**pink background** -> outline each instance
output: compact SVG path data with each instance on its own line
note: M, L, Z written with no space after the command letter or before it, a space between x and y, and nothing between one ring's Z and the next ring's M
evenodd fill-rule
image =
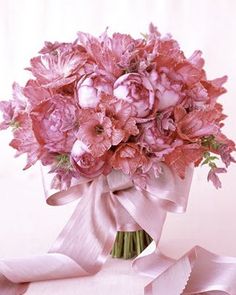
M157 25L162 33L171 32L181 45L188 57L194 49L202 49L206 62L206 68L210 79L228 73L229 79L226 85L228 93L219 99L229 116L224 131L236 141L236 69L236 17L236 0L121 0L117 1L105 0L96 1L92 0L81 1L71 0L0 0L0 99L10 98L12 81L15 80L23 84L30 75L22 69L29 65L29 60L42 46L44 40L70 41L74 39L78 30L99 34L109 25L111 34L114 31L128 32L136 36L141 32L145 32L150 21ZM38 165L25 172L21 171L25 161L24 157L13 159L14 151L7 146L11 138L10 132L0 132L1 149L0 158L0 257L19 256L46 252L73 211L75 204L54 208L45 204ZM222 176L223 188L217 192L206 180L207 169L198 167L194 176L187 213L183 215L169 214L160 244L161 250L174 257L178 257L197 244L219 254L236 256L236 188L236 166L229 168L229 173ZM109 260L102 272L90 278L32 284L27 294L31 295L72 294L106 294L143 294L142 288L147 279L139 277L130 270L130 262L113 261Z

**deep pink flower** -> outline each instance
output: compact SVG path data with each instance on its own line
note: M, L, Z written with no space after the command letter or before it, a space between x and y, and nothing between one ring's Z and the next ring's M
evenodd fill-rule
M106 79L105 77L97 75L98 74L94 74L87 76L88 75L83 76L78 82L77 87L77 99L81 108L95 108L99 102L103 93L108 94L112 94L112 86L111 82Z
M137 117L144 118L148 116L152 111L154 107L154 91L152 85L148 79L148 78L144 76L137 73L130 73L120 76L116 81L114 85L114 89L113 93L116 98L132 103L136 110Z
M103 114L101 113L94 113L89 116L85 117L81 123L80 127L77 134L77 138L87 145L91 153L94 157L99 157L101 156L111 147L112 143L112 123L110 119Z
M73 102L69 97L63 97L59 95L55 95L49 100L44 101L33 109L30 114L32 119L32 126L35 136L40 144L50 151L53 152L59 152L61 153L70 151L74 142L76 139L74 132L74 128L76 125L77 120L76 113L76 107Z
M110 96L103 98L103 99L99 105L99 108L111 119L113 126L113 140L115 145L116 145L122 141L127 141L130 136L136 136L139 132L139 130L137 126L135 116L136 112L135 111L135 107L131 104L127 102L122 100L118 100L112 97L112 99Z
M52 91L48 88L46 88L39 84L39 82L35 80L30 80L25 84L27 85L23 88L23 92L24 94L27 98L29 103L30 103L31 107L33 107L48 99L52 96Z
M79 174L85 177L89 178L93 178L98 176L102 174L106 174L105 175L109 173L111 169L109 162L110 153L107 153L101 157L97 158L93 156L90 152L88 147L82 142L82 141L78 140L74 143L71 153L71 161L74 167Z
M217 174L221 173L225 173L228 171L224 168L212 167L214 168L211 168L208 174L208 175L207 179L213 183L216 188L217 189L221 188L221 182Z
M213 135L218 133L220 128L218 124L216 123L218 115L214 110L205 111L201 110L195 110L189 113L187 113L185 109L181 107L177 107L175 110L175 119L179 136L183 139L191 141L195 141L204 136Z
M78 32L78 43L84 47L85 48L88 55L89 60L93 61L99 69L105 71L109 77L119 77L122 73L122 71L121 67L117 64L117 60L110 47L109 40L103 40L106 39L106 33L101 36L100 38L96 38L93 36L89 34L81 32Z
M183 179L185 178L185 173L186 169L190 164L197 163L201 160L205 151L204 147L198 144L186 144L177 147L170 153L165 156L165 163L169 166Z
M139 168L143 166L147 161L146 157L144 155L136 144L131 143L127 143L125 144L121 144L115 152L111 159L111 164L114 169L122 170L122 172L129 175L133 175L137 170Z
M44 86L53 88L60 87L64 85L72 83L76 78L76 72L79 68L83 66L86 60L85 54L80 47L76 47L76 46L72 44L66 46L62 45L56 48L52 51L43 55L35 57L31 59L31 67L26 69L30 70L40 84Z

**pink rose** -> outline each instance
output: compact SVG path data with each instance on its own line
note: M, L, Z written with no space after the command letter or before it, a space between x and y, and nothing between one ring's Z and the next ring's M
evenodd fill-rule
M118 169L124 171L122 172L129 175L133 175L136 172L138 168L143 166L147 161L146 157L144 155L136 144L132 143L128 143L126 144L121 144L115 152L111 159L111 164L114 169Z
M79 104L81 108L95 108L99 102L100 100L101 93L112 94L112 87L110 83L104 78L101 76L96 75L98 74L93 74L89 76L86 75L80 79L77 85L77 97Z
M136 110L137 117L142 118L147 117L151 112L154 106L154 91L152 85L148 79L148 78L144 76L137 73L128 73L130 74L125 74L118 78L114 84L113 94L117 98L128 102L133 104Z
M32 127L36 138L39 143L47 148L49 151L62 153L68 152L71 150L73 143L76 139L73 128L74 129L77 121L76 114L76 107L73 102L69 97L63 97L59 95L56 95L51 99L43 102L37 106L31 111Z
M108 158L108 154L105 156L98 158L93 157L88 148L82 141L78 140L74 143L71 153L71 161L74 167L81 175L85 177L92 178L96 177L102 174L108 174L110 171Z

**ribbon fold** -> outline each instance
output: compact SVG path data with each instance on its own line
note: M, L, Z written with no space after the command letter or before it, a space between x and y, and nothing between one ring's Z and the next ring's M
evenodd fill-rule
M162 254L158 248L158 244L166 217L167 212L181 213L185 212L192 179L193 167L189 167L185 179L180 179L166 164L160 163L162 172L157 178L152 175L148 176L146 188L142 189L135 186L129 177L117 171L113 171L107 176L100 176L94 180L82 179L66 191L56 192L49 190L46 182L47 178L43 178L47 203L51 205L61 205L79 199L78 205L70 219L47 254L34 256L28 258L4 259L0 260L0 295L19 295L25 293L29 282L85 276L97 273L101 268L109 255L114 243L117 231L135 231L143 228L153 239L153 243L138 256L133 262L133 267L139 273L149 276L154 279L145 287L145 295L160 295L201 294L205 293L212 294L225 294L236 295L236 258L217 256L198 246L195 247L177 261ZM150 253L152 246L154 250Z

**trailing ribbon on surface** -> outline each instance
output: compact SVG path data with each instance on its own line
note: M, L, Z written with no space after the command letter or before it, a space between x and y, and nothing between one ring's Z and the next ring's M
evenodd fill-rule
M217 256L197 246L178 260L174 260L162 254L158 249L158 245L167 211L179 213L186 211L187 202L192 178L193 168L189 167L184 180L180 179L166 164L161 164L162 173L156 178L150 175L145 190L135 186L129 178L120 172L114 171L107 176L100 176L92 181L85 179L76 184L66 191L52 193L44 182L45 191L47 198L47 203L51 205L62 205L77 199L81 199L70 219L47 254L27 258L7 259L0 260L0 295L14 295L24 294L28 286L28 282L76 277L92 275L99 271L109 255L114 243L117 231L135 231L142 228L153 238L153 243L134 260L133 267L139 273L149 276L154 279L145 288L145 295L164 295L197 294L207 292L211 294L225 294L236 295L236 258ZM154 247L153 253L147 254L150 247Z

